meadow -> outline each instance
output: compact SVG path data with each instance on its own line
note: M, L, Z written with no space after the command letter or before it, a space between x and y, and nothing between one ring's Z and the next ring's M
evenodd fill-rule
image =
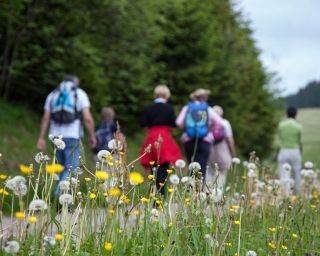
M128 141L128 146L114 143L112 152L100 151L98 164L93 165L83 159L81 167L69 180L59 184L61 192L60 196L54 196L53 191L58 184L56 178L62 167L55 163L55 152L61 145L59 138L51 139L52 150L47 155L35 153L27 159L21 159L21 155L25 156L34 152L15 153L11 156L9 146L2 151L0 181L1 219L0 223L1 255L172 255L320 255L320 221L318 217L320 208L319 163L317 157L319 146L319 124L315 117L320 110L307 109L300 111L298 119L304 124L304 167L301 197L293 196L289 180L282 182L278 180L274 169L253 154L244 159L235 158L229 172L227 184L224 191L213 184L209 185L204 184L196 164L187 165L183 160L178 162L167 171L169 175L166 184L166 196L162 197L155 188L156 163L150 163L151 175L141 175L141 168L138 163L137 142ZM38 127L38 123L28 122L24 115L19 115L17 110L16 115L17 120L22 120L26 123L11 129L13 134L6 133L4 138L16 137L16 143L24 140L22 134ZM5 159L14 159L16 155L18 160L12 162ZM2 121L1 133L6 125ZM23 128L19 137L19 127ZM190 171L195 175L189 176ZM18 146L14 144L10 148Z

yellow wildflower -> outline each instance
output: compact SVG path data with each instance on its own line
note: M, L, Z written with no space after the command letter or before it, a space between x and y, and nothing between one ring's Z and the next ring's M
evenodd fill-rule
M247 178L247 176L242 176L241 178L244 180L248 179Z
M133 185L137 185L142 183L144 182L144 178L143 177L140 173L136 172L131 172L129 175L129 179L131 184Z
M296 201L297 201L298 197L299 196L293 195L292 194L291 199L293 202Z
M231 208L235 210L240 208L239 207L238 205L237 205L232 205Z
M87 177L83 179L87 182L90 182L91 180L91 178Z
M275 249L276 249L276 245L272 242L269 242L268 245L270 248Z
M28 218L28 222L31 223L36 223L37 222L37 218L35 216L31 216Z
M16 218L20 220L24 219L25 218L25 214L22 212L16 212L15 215Z
M150 175L152 174L148 175L148 179L150 180L154 180L155 179L155 175Z
M104 247L106 251L111 251L112 249L112 243L109 242L105 242L105 243Z
M168 192L170 193L174 192L174 188L168 188Z
M134 215L139 215L140 213L140 211L139 210L135 210L131 213Z
M173 223L171 222L167 225L170 227L174 226L173 225Z
M239 225L240 225L240 220L236 220L235 219L234 224Z
M159 182L159 186L162 187L166 184L164 183Z
M149 203L150 201L151 200L145 197L143 197L139 200L143 203Z
M185 201L188 206L190 203L190 198L186 197L188 198L185 198Z
M89 196L90 199L94 199L98 196L94 193L90 193Z
M288 249L287 246L283 245L280 247L284 250L287 250Z
M104 181L108 179L109 178L109 174L107 172L103 171L96 171L95 174L98 179Z
M316 208L316 205L311 204L310 207L312 208Z
M232 245L232 243L230 242L226 242L226 246L231 247Z
M46 168L46 172L51 174L56 173L60 173L64 170L64 166L60 164L50 164L52 165L47 165Z
M109 209L108 211L111 215L115 213L115 210L113 209Z
M0 188L0 194L3 194L5 196L9 195L9 194L4 188Z
M173 172L173 170L171 169L167 169L167 173L170 174L174 173Z
M150 166L151 165L154 165L155 163L155 161L149 161Z
M277 229L274 227L269 227L268 230L272 232L276 232Z
M113 166L113 162L109 161L107 164L110 166Z
M32 168L30 168L30 167L23 164L20 164L19 166L21 173L28 175L29 174L32 172Z
M298 235L296 233L292 233L292 237L294 238L298 238Z
M112 196L113 197L119 197L121 194L121 190L118 188L110 188L108 191L108 195Z
M126 204L127 204L131 201L130 200L127 196L123 194L123 195L120 196L120 200L124 202Z
M60 233L56 233L55 235L55 239L56 241L60 241L63 240L63 235Z
M3 174L0 174L0 180L6 180L8 176Z

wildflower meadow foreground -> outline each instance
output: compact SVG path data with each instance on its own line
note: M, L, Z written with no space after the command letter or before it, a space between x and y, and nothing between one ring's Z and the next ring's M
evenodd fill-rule
M293 182L288 175L288 179L278 180L274 170L262 165L253 153L247 161L241 162L237 157L233 161L233 165L228 174L228 182L223 190L214 184L205 185L197 163L191 163L188 167L183 160L178 160L175 166L167 170L166 194L163 198L156 190L155 179L157 172L157 163L149 162L152 173L144 176L135 161L126 163L126 147L114 139L111 144L112 152L103 150L99 152L95 170L90 170L82 160L81 167L71 171L71 175L68 180L57 183L58 175L64 168L55 161L55 151L64 146L61 138L51 138L55 149L52 157L39 152L29 166L20 165L21 175L10 177L0 174L1 217L0 222L1 255L157 255L288 255L320 255L319 174L311 162L307 162L301 173L302 177L301 196L292 195ZM150 148L146 147L144 154L148 154ZM289 174L291 168L289 164L286 168Z

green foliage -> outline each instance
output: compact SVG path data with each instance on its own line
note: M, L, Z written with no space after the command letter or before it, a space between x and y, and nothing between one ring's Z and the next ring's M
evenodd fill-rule
M112 0L98 1L38 1L16 0L1 3L0 10L0 96L12 100L18 100L41 112L45 97L49 91L56 87L63 75L69 73L78 75L81 80L81 86L89 93L96 118L101 106L111 105L115 108L120 125L128 135L132 135L139 129L138 118L146 104L151 101L153 85L166 82L172 91L172 101L178 111L187 101L190 93L195 88L203 87L211 90L210 103L224 106L226 117L232 123L239 152L245 155L253 149L261 156L269 152L274 129L273 110L270 102L271 96L266 87L269 77L259 61L259 52L255 46L249 25L242 17L241 13L234 10L231 1L219 0L180 0L172 1L168 0L152 1L143 0L131 1L127 0L117 1Z

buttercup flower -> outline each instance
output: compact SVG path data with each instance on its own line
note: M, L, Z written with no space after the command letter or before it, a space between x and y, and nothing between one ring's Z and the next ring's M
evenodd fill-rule
M31 216L28 218L28 222L31 223L36 223L37 222L37 218L35 216Z
M104 181L108 179L109 178L109 174L107 172L103 171L96 171L95 174L98 179Z
M50 165L46 165L46 172L50 174L56 173L60 173L64 170L64 166L60 164L48 164Z
M21 173L28 175L29 174L32 172L32 167L24 165L25 164L20 164L19 166Z
M46 210L48 207L47 203L43 200L39 199L34 199L36 200L31 201L29 205L29 210L32 211Z
M118 188L110 188L108 191L108 195L112 196L113 197L119 197L121 194L121 190Z
M144 178L143 177L140 173L136 172L131 172L129 175L129 180L131 185L136 185L140 184L144 182Z
M55 234L55 239L56 241L60 241L63 240L63 235L59 233Z
M22 212L16 212L15 215L16 218L20 220L24 219L25 218L25 214Z
M107 251L111 251L112 249L112 243L108 242L106 242L104 246L105 250Z

